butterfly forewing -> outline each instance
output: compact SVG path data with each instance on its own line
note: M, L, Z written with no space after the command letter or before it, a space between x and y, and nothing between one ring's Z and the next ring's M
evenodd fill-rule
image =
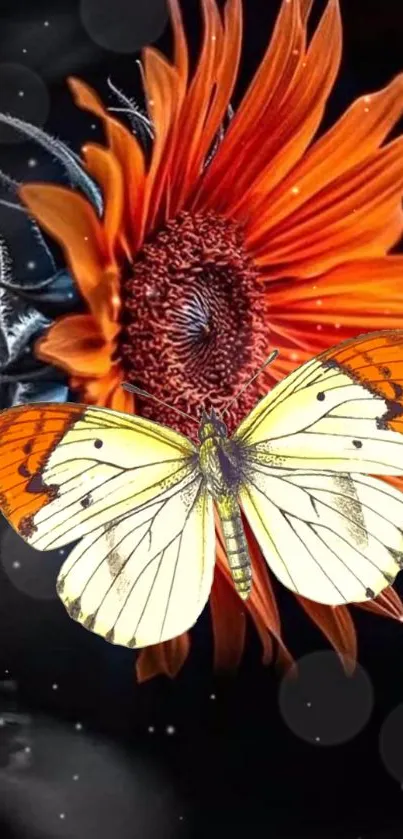
M281 581L290 589L316 601L333 604L360 601L376 595L392 582L403 560L403 496L383 481L365 477L361 473L380 475L403 475L403 439L401 435L403 408L403 331L368 334L343 344L306 363L273 389L240 425L233 438L238 447L242 474L240 500L269 565Z
M11 409L0 416L0 439L1 509L19 534L38 550L54 549L84 537L73 550L60 572L58 591L71 615L90 629L117 643L135 646L148 645L181 633L195 622L208 597L214 568L214 528L211 498L206 494L195 447L182 435L147 420L102 409L75 405L38 404Z

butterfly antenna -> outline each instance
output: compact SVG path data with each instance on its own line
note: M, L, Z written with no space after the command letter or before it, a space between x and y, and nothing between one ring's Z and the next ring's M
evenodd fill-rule
M278 350L273 350L261 366L255 373L241 388L224 408L221 412L222 415L229 410L230 407L249 386L260 374L269 364L273 362L278 355L279 354Z
M130 383L122 382L122 388L128 392L132 392L144 398L148 398L174 411L183 417L190 419L198 425L200 424L198 420L193 416L186 413L182 411L175 406L165 402L157 397L138 387Z

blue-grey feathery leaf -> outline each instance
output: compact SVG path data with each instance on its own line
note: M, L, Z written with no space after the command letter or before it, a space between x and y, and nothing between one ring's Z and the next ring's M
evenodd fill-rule
M134 134L140 136L143 141L147 142L149 139L154 137L154 133L152 121L143 112L137 104L136 101L128 96L121 90L108 78L107 81L108 85L123 107L109 107L108 110L112 112L121 112L126 114L131 125Z
M6 114L0 113L0 122L14 128L36 142L57 159L63 166L72 184L78 187L85 193L100 215L103 213L103 201L101 192L95 183L88 175L83 168L79 156L74 152L64 143L43 130L37 126L13 116Z
M10 396L11 398L10 405L24 404L34 402L65 402L68 397L69 389L67 385L57 381L49 382L16 383L10 390Z

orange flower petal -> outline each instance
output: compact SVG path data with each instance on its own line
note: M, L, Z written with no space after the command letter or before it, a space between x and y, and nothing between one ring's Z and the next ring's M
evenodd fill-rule
M247 219L250 228L251 212L254 218L255 200L260 208L262 196L266 196L265 208L269 205L271 192L284 178L301 158L321 123L326 103L335 81L340 64L342 41L341 21L338 0L330 0L305 55L301 61L293 84L288 95L266 121L262 118L252 132L253 141L249 149L249 160L236 180L236 187L231 194L231 202L228 206L232 214L241 220Z
M363 96L356 100L339 121L314 144L275 189L270 191L262 191L259 200L255 199L249 210L249 223L254 236L257 240L330 183L359 164L377 150L403 113L403 74L394 79L387 87L371 95Z
M398 594L392 587L387 587L378 597L373 600L353 605L381 616L386 617L403 622L403 604Z
M220 565L216 564L214 581L210 597L210 604L214 641L214 665L216 670L232 670L237 668L241 660L244 648L246 622L246 618L242 603L227 575L223 574ZM221 545L217 544L217 551L223 550Z
M249 145L251 141L251 135L261 120L268 121L292 84L305 47L306 34L301 22L299 0L292 0L282 4L271 41L257 72L232 120L225 137L213 160L202 177L201 186L194 204L194 209L220 208L228 188L232 188L237 175L249 160Z
M399 138L374 154L351 172L339 178L315 196L276 228L259 245L251 240L253 234L249 236L248 243L258 265L266 266L265 272L272 277L287 274L301 277L319 274L344 261L381 256L397 241L403 229L403 215L401 207L403 188L403 138Z
M82 151L89 172L100 186L103 193L105 208L103 222L104 237L108 250L109 261L113 264L115 257L115 251L121 228L123 209L123 183L122 170L112 152L94 144L87 144Z
M138 656L136 662L136 671L138 680L140 683L148 680L158 675L165 675L174 679L183 666L188 656L190 649L190 640L187 632L176 638L166 642L148 647L142 650Z
M403 256L390 256L376 259L363 260L342 264L313 279L290 284L282 289L273 292L270 297L271 309L271 330L290 335L292 348L292 336L298 335L297 329L301 326L300 339L304 339L306 348L319 349L324 340L336 343L346 337L340 330L346 328L355 330L355 334L374 329L403 328ZM322 335L316 331L319 323L323 327ZM301 353L296 361L303 363Z
M94 319L91 315L68 315L57 320L36 344L35 351L37 356L43 360L54 364L75 375L95 378L105 376L111 367L110 347L105 343Z
M202 139L206 118L208 113L219 64L219 57L222 53L223 39L222 25L216 4L211 0L201 0L204 23L204 37L197 67L182 106L179 134L175 157L172 163L171 183L172 181L171 213L176 214L181 208L187 194L194 184L195 174L194 168L200 143Z
M115 268L109 264L102 225L89 202L80 195L65 187L31 183L20 188L20 195L32 213L49 233L59 242L65 253L67 261L81 292L100 327L106 340L112 340L118 330L113 322L115 307L113 300L116 293L117 277Z
M90 87L76 78L70 77L68 82L76 103L81 108L92 112L103 121L111 150L121 167L125 183L127 204L125 209L126 213L126 237L132 247L132 256L142 243L140 236L140 223L143 207L143 199L145 179L145 169L143 152L135 137L127 130L123 124L109 115L99 98Z
M328 639L341 659L344 668L346 673L350 674L354 671L357 655L357 638L353 622L348 610L345 606L330 607L323 604L316 603L299 595L295 595L298 601L308 615Z

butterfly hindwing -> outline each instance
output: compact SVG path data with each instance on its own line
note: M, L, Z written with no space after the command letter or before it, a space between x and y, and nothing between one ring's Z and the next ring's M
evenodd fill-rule
M290 589L316 601L334 605L365 600L378 594L392 582L403 562L403 495L384 481L363 475L403 475L403 331L366 334L323 353L296 370L262 399L236 431L233 440L239 451L242 476L240 500L268 563L278 578Z
M403 564L403 498L400 492L382 480L358 474L297 470L280 475L265 465L250 468L240 495L241 504L270 567L281 582L294 592L321 603L334 605L371 599L392 583Z
M60 571L57 589L71 617L111 642L131 647L143 647L178 636L194 624L207 601L212 584L215 558L215 538L212 500L202 484L201 477L192 478L167 490L153 501L145 504L116 522L99 528L83 538L73 550Z

